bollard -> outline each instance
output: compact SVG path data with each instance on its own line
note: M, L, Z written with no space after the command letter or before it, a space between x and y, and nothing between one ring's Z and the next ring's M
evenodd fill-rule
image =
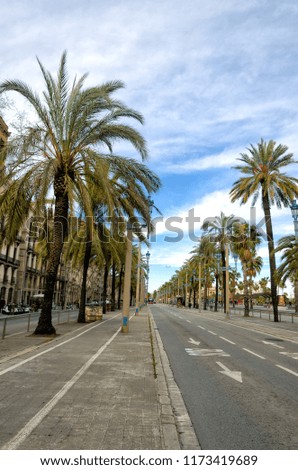
M30 326L31 316L31 312L30 314L29 312L28 317L27 332L31 331L30 330Z

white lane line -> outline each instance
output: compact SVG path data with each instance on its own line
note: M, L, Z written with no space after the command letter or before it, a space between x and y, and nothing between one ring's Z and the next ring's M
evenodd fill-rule
M205 330L207 329L201 326L197 325L197 327L203 330Z
M276 364L276 367L278 367L297 377L298 377L298 373L295 372L291 370L280 365Z
M193 323L191 321L187 320L185 320L189 323Z
M214 331L206 330L211 334L217 336L217 333L213 332Z
M249 353L262 359L266 359L266 358L260 355L259 355L252 351L248 349L244 348L242 348L243 350Z
M10 440L2 447L2 450L14 450L18 448L21 443L25 440L49 413L60 400L80 378L109 345L121 331L121 326L114 335L95 353L61 389L32 419Z
M289 352L279 352L279 354L284 355L285 355L294 359L298 360L298 352L291 353Z
M113 317L109 319L95 325L91 327L87 328L82 332L75 336L58 344L28 358L1 371L0 372L0 376L5 374L35 359L36 358L41 356L69 342L74 340L88 332L93 329L104 324L104 323L112 320L120 314L118 314Z
M235 345L235 343L228 339L224 337L220 336L221 340L222 338L223 340L228 342L234 345Z
M281 346L276 344L269 341L263 341L265 340L261 341L265 344L270 345L276 348L283 349L285 348Z

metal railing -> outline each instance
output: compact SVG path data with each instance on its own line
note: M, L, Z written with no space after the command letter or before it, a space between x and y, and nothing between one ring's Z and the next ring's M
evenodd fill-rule
M257 317L261 319L269 319L269 321L274 321L274 316L272 307L268 308L262 308L254 307L253 309L249 309L249 316L253 318ZM298 316L294 310L284 310L279 309L278 313L279 321L288 317L289 321L290 319L293 324L295 317L298 322ZM231 305L230 310L230 314L235 314L244 315L244 307L237 306L233 307ZM223 307L218 307L218 311L223 311ZM208 310L213 310L212 306L209 306Z
M32 321L33 319L37 321L41 312L31 312L29 313L15 315L3 316L0 313L0 323L1 339L3 340L7 335L8 337L7 330L8 324L11 322L19 323L20 331L18 332L24 331L24 327L28 333L32 325ZM62 323L69 322L71 318L77 315L77 310L52 310L52 320L53 324L58 324ZM17 334L16 330L13 334Z

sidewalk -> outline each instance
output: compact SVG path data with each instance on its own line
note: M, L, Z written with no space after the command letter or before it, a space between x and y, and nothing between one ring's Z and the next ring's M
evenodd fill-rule
M132 316L129 323L129 334L117 333L100 354L70 387L66 393L15 448L22 449L147 449L153 450L174 449L198 449L199 446L179 390L175 382L157 330L151 316L149 307L144 307L138 317ZM2 370L11 364L28 356L28 352L37 348L37 352L42 350L46 339L38 337L28 337L28 333L4 339L0 345L0 365ZM95 328L91 331L90 324L81 326L74 322L70 324L60 324L58 330L59 336L52 340L51 345L69 337L76 331L90 330L80 338L81 344L88 344L88 348L98 349L98 333ZM75 366L76 354L71 354L68 358ZM1 377L4 382L6 376Z

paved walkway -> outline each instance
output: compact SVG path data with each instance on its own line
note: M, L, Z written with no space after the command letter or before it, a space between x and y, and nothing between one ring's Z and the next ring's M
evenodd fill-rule
M161 341L148 307L145 307L137 317L133 316L130 321L128 334L119 333L121 317L112 312L103 317L105 321L82 325L76 323L62 324L57 328L58 335L54 340L31 336L26 333L7 338L0 343L0 390L2 401L0 424L0 448L5 449L171 449L197 449L199 446L180 393L173 378Z

